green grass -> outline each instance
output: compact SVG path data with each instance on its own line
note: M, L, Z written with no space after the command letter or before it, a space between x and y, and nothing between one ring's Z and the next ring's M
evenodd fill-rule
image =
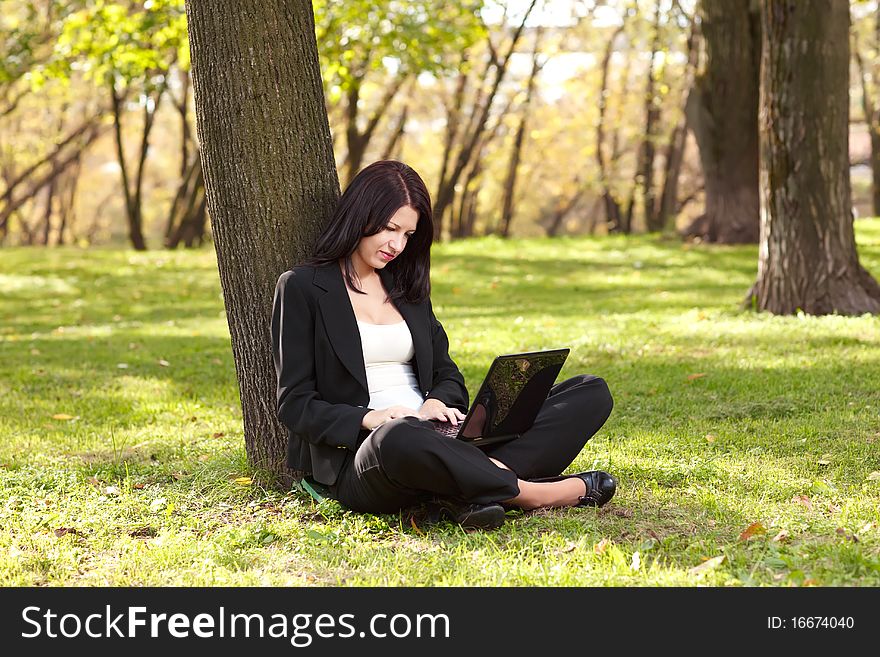
M263 489L245 461L236 381L213 253L3 249L0 279L0 585L859 585L880 586L880 320L874 317L776 317L739 310L739 304L755 275L756 247L692 246L649 237L512 240L483 239L437 247L434 254L434 305L473 393L495 353L569 345L573 351L561 376L591 372L606 378L617 401L612 417L570 469L608 469L620 478L619 493L606 508L513 513L498 532L467 533L452 524L412 525L411 514L372 516L349 513L333 501L316 505L306 494ZM856 223L862 262L880 277L880 219ZM740 536L753 523L760 523L751 539Z

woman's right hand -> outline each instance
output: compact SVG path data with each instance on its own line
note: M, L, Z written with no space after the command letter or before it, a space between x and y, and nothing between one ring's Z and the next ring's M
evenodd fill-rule
M403 406L393 406L383 409L371 410L363 417L362 426L365 429L372 430L390 420L403 417L412 416L418 417L418 412L413 409Z

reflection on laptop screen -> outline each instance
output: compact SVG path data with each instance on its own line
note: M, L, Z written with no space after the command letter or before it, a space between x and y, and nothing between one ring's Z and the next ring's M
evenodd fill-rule
M496 359L475 399L470 418L462 429L461 438L487 438L498 435L518 434L528 430L543 403L567 356L567 350L540 353L506 356Z

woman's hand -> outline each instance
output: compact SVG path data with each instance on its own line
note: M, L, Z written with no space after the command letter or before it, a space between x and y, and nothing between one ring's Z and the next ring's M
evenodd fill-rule
M376 428L382 424L393 419L410 416L419 417L419 413L411 408L400 406L394 406L383 409L371 410L363 417L362 424L362 428L371 430Z
M459 421L464 419L465 415L457 409L448 407L441 401L433 398L429 398L423 404L419 410L419 416L424 419L434 419L450 423L457 425Z

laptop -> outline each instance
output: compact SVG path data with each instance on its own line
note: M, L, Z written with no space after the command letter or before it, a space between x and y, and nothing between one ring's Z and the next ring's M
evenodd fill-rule
M464 420L457 425L437 420L433 421L435 429L442 434L480 446L508 441L518 437L532 426L571 349L562 349L502 355L495 358L474 399Z

